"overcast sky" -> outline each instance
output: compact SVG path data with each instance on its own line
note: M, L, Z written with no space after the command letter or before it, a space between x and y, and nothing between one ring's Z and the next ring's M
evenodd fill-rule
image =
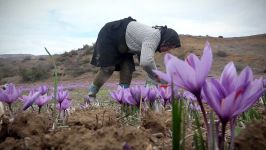
M53 54L57 54L79 48L86 44L90 45L96 40L98 32L105 23L111 21L131 16L140 22L150 26L157 25L166 25L174 29L180 34L203 35L231 37L252 35L266 33L266 0L0 0L0 54L46 54L44 47L47 47Z

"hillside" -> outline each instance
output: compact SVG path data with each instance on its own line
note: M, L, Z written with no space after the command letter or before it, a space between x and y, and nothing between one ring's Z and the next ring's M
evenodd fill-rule
M179 58L183 58L191 52L196 53L196 55L201 55L206 39L210 42L213 50L214 60L212 70L210 74L215 76L220 74L225 64L230 61L234 61L238 71L242 70L246 65L250 66L255 74L258 75L266 76L266 34L257 35L244 37L220 38L206 36L202 36L180 35L182 48L171 50L171 54L178 56ZM53 65L50 58L47 56L19 55L0 55L0 83L11 82L20 82L51 81ZM58 69L61 80L91 80L97 71L97 69L89 63L92 56L92 46L84 45L83 47L63 54L54 56ZM164 70L163 58L165 53L158 53L156 56L157 65L160 70ZM133 73L134 78L142 79L145 78L145 72L137 66L137 71ZM116 80L117 73L111 78Z

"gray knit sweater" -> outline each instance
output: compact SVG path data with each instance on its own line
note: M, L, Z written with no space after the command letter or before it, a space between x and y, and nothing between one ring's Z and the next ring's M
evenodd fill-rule
M140 53L140 65L148 74L151 79L155 80L155 75L152 71L153 69L157 69L156 64L154 58L155 52L159 44L161 36L160 31L159 29L155 29L149 26L142 24L138 22L133 21L128 24L125 37L126 39L126 43L130 50L129 52L135 53L138 54Z

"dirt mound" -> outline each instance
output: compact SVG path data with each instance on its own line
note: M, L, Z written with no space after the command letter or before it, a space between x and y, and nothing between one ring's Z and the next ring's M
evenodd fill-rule
M119 121L121 116L113 108L97 108L99 109L78 110L71 115L68 119L66 127L61 127L49 132L52 126L52 122L46 114L39 115L35 113L22 113L16 116L14 120L10 122L10 120L6 118L2 118L2 122L0 130L1 132L0 137L1 141L0 145L0 149L56 149L92 149L99 150L112 149L114 150L121 149L126 142L132 149L150 149L154 147L161 149L171 149L171 141L170 134L168 130L168 126L166 122L170 123L169 121L171 117L170 113L163 116L162 114L156 114L153 112L148 112L144 115L141 126L133 126L122 123Z
M146 130L150 130L150 132L154 134L157 133L166 133L169 131L166 131L172 127L171 116L171 112L156 113L154 112L149 111L147 112L146 112L144 117L142 121L142 125Z
M119 116L119 114L115 113L115 110L109 109L94 109L92 110L85 110L87 111L81 110L77 110L74 114L69 117L68 124L70 126L84 126L89 129L92 130L96 130L101 128L104 126L111 126L116 124L117 123L116 120L118 120Z
M250 150L265 150L266 148L266 118L262 119L264 120L259 120L252 122L249 124L247 126L236 138L235 143L235 148L241 150L241 149Z
M49 119L48 116L43 114L41 115L34 113L25 112L18 115L13 119L11 120L9 119L5 116L2 117L3 122L2 123L0 135L0 141L3 141L6 136L10 136L15 138L16 139L20 139L25 137L34 136L40 136L45 133L47 133L48 129L51 127L52 123Z

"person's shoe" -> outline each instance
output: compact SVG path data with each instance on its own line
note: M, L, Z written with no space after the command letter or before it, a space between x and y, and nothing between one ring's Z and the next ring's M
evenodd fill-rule
M92 83L89 87L88 92L88 96L92 97L96 97L97 92L98 94L99 88Z
M91 105L94 106L99 106L99 102L96 98L96 94L98 93L99 89L99 88L92 83L89 87L88 94L87 98Z
M119 86L121 88L126 89L124 88L129 88L130 85L126 83L120 83Z
M82 108L86 108L90 106L99 106L99 103L97 99L95 98L97 97L90 96L88 95L84 97L84 105L83 103Z
M97 97L89 96L88 95L90 103L92 106L96 106L96 107L100 105L98 99L95 98Z

